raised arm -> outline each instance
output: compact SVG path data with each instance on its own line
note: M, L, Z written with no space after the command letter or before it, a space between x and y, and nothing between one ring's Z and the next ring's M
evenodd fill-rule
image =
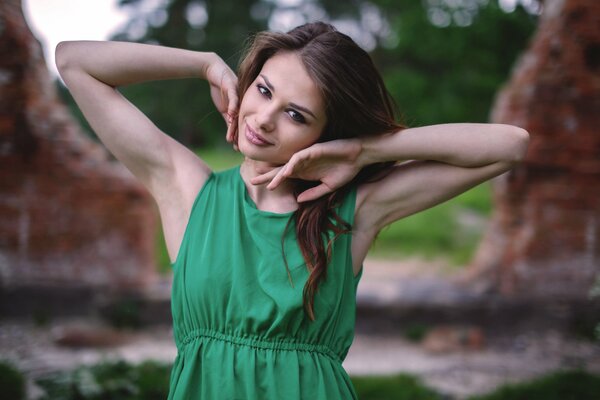
M117 87L144 81L183 78L198 78L207 79L211 86L211 95L218 109L225 117L235 114L237 107L236 85L237 77L216 54L157 46L124 42L75 41L71 42L61 42L56 49L56 61L60 74L87 120L100 139L114 156L121 162L146 186L157 202L161 215L167 245L172 261L177 253L195 196L210 174L210 168L191 151L158 129L145 115L118 92ZM186 99L168 99L172 101L186 101ZM229 130L234 129L234 123L230 123Z
M364 185L362 191L363 215L377 230L392 222L455 196L476 185L509 170L524 157L528 144L529 134L524 130L515 126L499 124L485 124L457 123L436 125L406 129L393 133L363 140L361 153L357 161L358 165L366 165L378 162L391 161L411 161L396 166L393 172L381 181Z
M205 53L165 47L124 42L109 42L77 41L73 42L61 42L56 48L56 62L60 73L83 114L100 139L114 156L126 166L151 192L155 197L160 196L166 184L177 182L179 178L188 178L192 172L206 177L210 171L192 152L162 132L142 113L116 90L119 86L154 80L185 78L209 79L212 86L219 86L227 91L222 97L219 111L226 113L235 111L237 100L235 93L235 76L215 53ZM173 101L184 101L184 99L173 99ZM175 176L182 173L186 176Z
M372 138L362 141L362 148L357 163L363 165L384 161L408 161L396 165L391 173L379 181L362 185L358 193L355 227L364 241L362 248L357 242L356 258L365 255L375 235L385 226L395 221L437 205L483 182L508 171L524 158L528 146L529 136L528 132L516 126L497 124L456 123L436 125L406 129L395 133Z
M385 226L395 221L441 203L481 183L509 170L524 157L530 136L525 130L511 125L462 123L436 125L407 129L366 139L344 139L316 144L295 154L286 165L253 179L253 184L266 184L272 190L288 177L318 181L322 183L300 194L298 201L310 201L337 189L352 179L364 166L379 162L394 161L398 162L389 174L375 182L362 184L358 191L353 232L354 237L352 252L356 270L362 262L376 234Z

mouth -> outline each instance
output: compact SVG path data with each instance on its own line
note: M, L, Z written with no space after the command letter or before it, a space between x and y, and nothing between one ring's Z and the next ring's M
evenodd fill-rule
M255 145L260 146L267 146L272 145L274 144L270 142L260 135L255 131L247 124L246 123L245 135L248 141Z

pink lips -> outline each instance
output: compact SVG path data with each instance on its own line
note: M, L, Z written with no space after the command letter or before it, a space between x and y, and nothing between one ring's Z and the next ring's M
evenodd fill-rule
M268 141L263 137L257 133L252 129L250 127L247 123L246 126L245 135L249 142L258 146L265 146L272 145L272 143Z

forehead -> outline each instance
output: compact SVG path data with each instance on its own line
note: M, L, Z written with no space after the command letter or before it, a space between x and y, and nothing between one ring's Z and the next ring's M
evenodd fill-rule
M321 114L323 111L323 101L321 93L317 86L306 70L301 60L297 54L292 52L283 52L276 54L267 60L263 66L260 75L265 75L274 88L274 95L282 98L288 102L297 103L309 108L314 112Z

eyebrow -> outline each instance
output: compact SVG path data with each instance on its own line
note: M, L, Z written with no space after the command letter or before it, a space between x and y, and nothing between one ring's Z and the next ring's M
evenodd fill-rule
M289 103L290 107L296 108L301 111L303 111L310 115L316 120L317 118L310 110L306 108L295 103ZM275 92L275 90L273 86L269 80L264 74L260 74L260 75L264 80L268 88L273 92Z

